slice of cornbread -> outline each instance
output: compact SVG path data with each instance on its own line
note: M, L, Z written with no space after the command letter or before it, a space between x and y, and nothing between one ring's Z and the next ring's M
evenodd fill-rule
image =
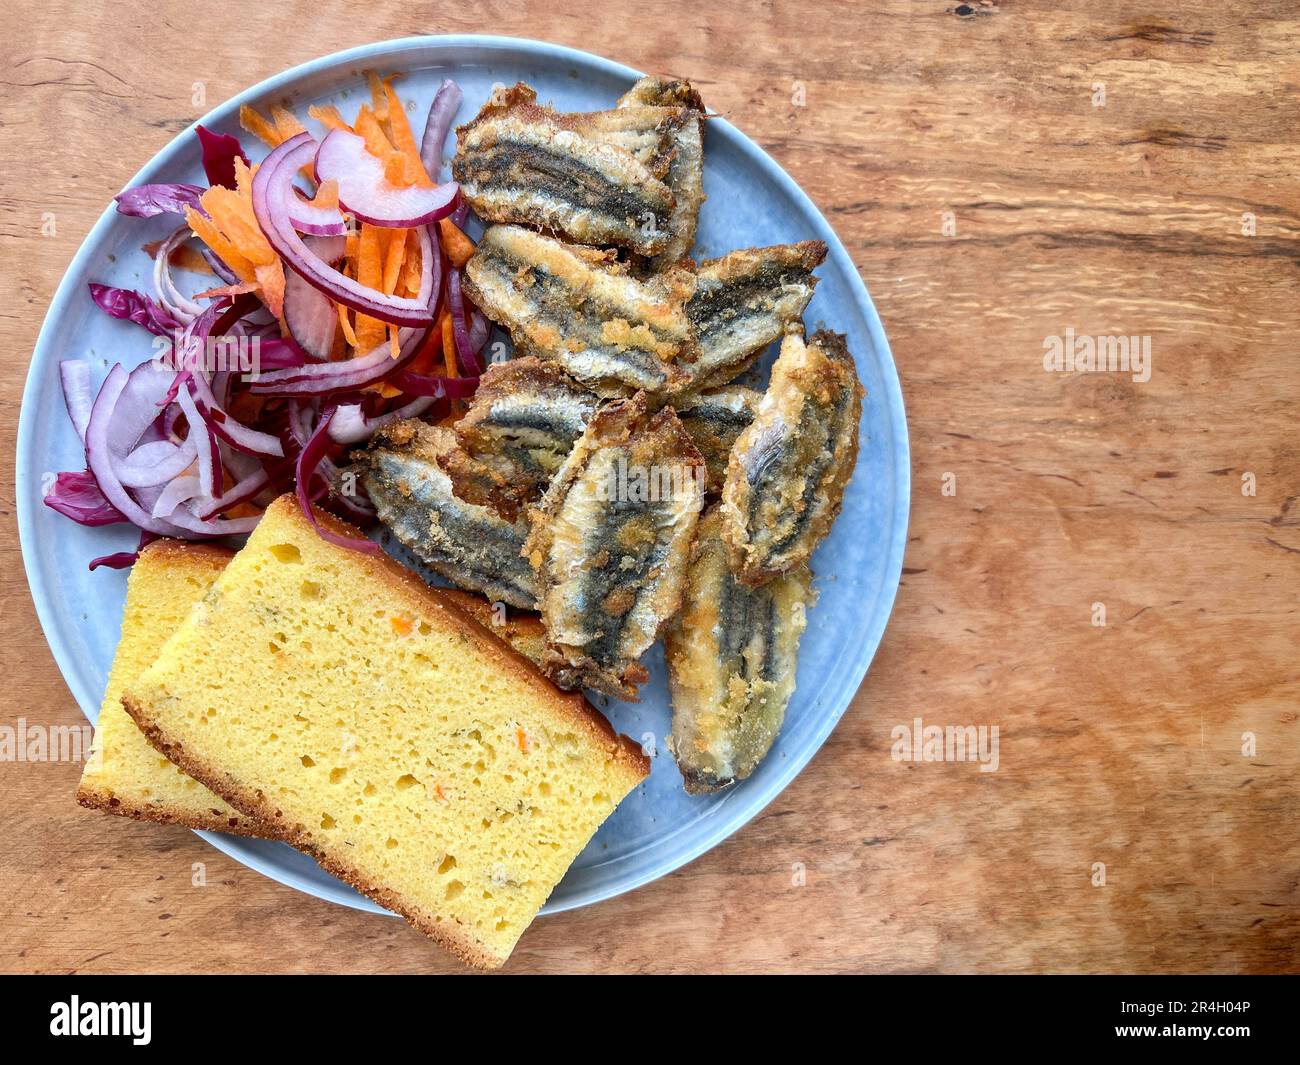
M220 547L163 539L145 547L130 574L120 639L110 672L91 751L76 794L80 805L138 819L241 834L267 835L265 830L172 764L153 748L124 710L120 701L123 690L153 661L163 644L179 627L234 555Z
M524 657L398 563L335 546L317 536L290 496L271 505L247 543L182 627L122 699L152 744L239 809L276 827L278 834L475 966L499 967L574 858L621 799L648 774L649 761L632 741L618 735L581 696L561 693ZM322 513L319 520L347 536L357 532Z

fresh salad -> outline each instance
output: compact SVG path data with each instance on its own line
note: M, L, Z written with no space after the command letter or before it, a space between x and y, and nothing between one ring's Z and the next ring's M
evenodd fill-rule
M242 106L241 126L271 149L260 163L251 163L239 139L197 127L207 187L175 183L139 185L116 196L118 212L142 218L174 214L185 223L155 245L152 294L92 283L89 295L103 311L153 333L153 356L130 370L118 361L95 394L88 362L74 359L60 363L61 382L71 420L85 447L86 469L59 474L44 503L84 526L130 523L140 530L140 547L159 537L202 539L249 533L270 501L291 489L315 525L312 503L332 510L363 528L375 521L374 509L359 484L340 465L344 453L390 422L419 415L442 417L477 388L490 324L462 295L462 269L475 247L464 231L468 210L454 181L440 182L443 148L462 96L454 81L442 83L418 140L390 77L369 73L370 98L350 125L333 105L308 109L325 134L314 137L290 110L276 106L266 115ZM175 270L211 275L211 285L191 298L176 286ZM320 535L363 551L379 551L369 539L344 538L317 524ZM138 553L124 552L91 560L90 566L127 567Z

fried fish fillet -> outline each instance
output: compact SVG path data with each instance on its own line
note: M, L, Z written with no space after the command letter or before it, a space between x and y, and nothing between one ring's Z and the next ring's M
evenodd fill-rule
M805 563L837 517L858 453L858 426L864 392L844 336L825 330L815 333L807 343L798 334L787 334L752 423L742 432L732 450L722 496L722 535L727 545L731 565L741 582L754 586Z
M702 389L727 383L746 370L770 343L782 336L791 324L797 322L811 299L817 281L811 271L823 262L828 248L821 240L734 251L699 265L695 289L687 310L699 346L688 368L693 378L691 388Z
M806 610L815 600L810 569L802 565L755 589L735 580L721 536L721 515L715 506L700 518L688 570L682 609L664 632L673 711L670 745L689 793L711 792L749 775L772 747L794 690L798 645L806 624Z
M720 494L726 475L730 453L739 435L751 422L761 397L759 393L746 387L734 384L713 390L689 395L673 402L679 418L707 463L707 491L712 495Z
M706 198L703 186L703 145L704 105L699 95L688 81L651 76L639 80L618 102L618 109L628 110L649 106L684 108L684 113L672 132L673 152L665 180L674 197L675 203L668 223L669 239L665 247L645 264L647 273L660 271L690 255L695 242L700 208Z
M622 109L582 114L564 114L537 104L535 91L523 83L497 89L474 120L457 129L457 152L451 169L467 201L484 221L532 224L584 244L617 246L648 257L662 252L669 244L675 199L666 179L676 150L675 133L688 119L688 107L637 105Z
M596 250L567 244L517 225L496 225L487 230L466 266L466 292L484 314L510 331L517 352L557 364L583 385L603 396L628 395L638 390L666 394L680 389L690 377L677 360L693 358L694 342L686 307L694 288L695 278L688 269L672 268L645 281L630 277L625 267Z
M636 686L649 677L639 660L680 605L686 562L703 499L703 461L670 406L650 416L644 393L612 402L597 411L531 517L532 527L524 551L536 570L541 591L539 604L547 631L546 671L562 687L591 687L623 699L636 699Z
M450 480L439 464L439 458L457 447L456 436L450 429L410 420L396 423L377 434L371 446L359 456L362 464L362 483L374 503L380 519L404 545L433 570L462 588L473 590L516 607L535 608L538 586L532 569L520 554L529 527L522 517L514 523L503 521L494 511L462 501L454 495Z
M466 413L453 427L461 447L441 453L438 460L451 479L456 496L468 502L493 508L506 521L513 522L527 504L536 502L599 406L599 398L555 367L534 357L523 357L489 367L483 377Z

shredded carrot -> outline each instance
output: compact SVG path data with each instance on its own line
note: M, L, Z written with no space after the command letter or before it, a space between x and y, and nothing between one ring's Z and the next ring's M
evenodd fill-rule
M286 281L282 265L278 260L273 264L260 264L255 267L255 275L267 307L276 318L283 319L283 305ZM287 333L287 328L282 319L281 324L282 335Z
M419 159L418 147L412 152L399 150L393 143L376 113L367 105L361 105L355 124L355 131L365 142L367 151L383 162L386 179L391 183L400 187L432 184ZM407 124L406 133L410 132ZM405 121L403 114L401 121Z
M386 161L396 153L373 110L365 104L360 109L354 126L356 134L364 139L368 153Z
M278 105L272 105L271 114L281 143L306 130L300 122L294 114L283 107Z
M520 750L524 753L529 753L531 747L531 743L527 733L522 727L517 729L517 742Z
M448 218L439 219L439 233L444 247L452 264L458 269L463 268L475 251L475 244L457 225Z
M407 230L386 230L387 240L383 270L383 292L392 296L395 292L405 257L407 244Z
M370 91L373 111L380 122L387 122L389 118L387 110L388 100L385 90L387 86L374 70L366 70L366 76Z
M439 329L430 330L428 338L424 346L408 366L410 372L426 376L432 372L442 353L442 337Z
M410 635L414 627L412 618L402 615L397 616L393 616L390 620L392 628L397 635L404 636Z
M441 801L449 801L449 798L444 789L441 783L435 783L435 793L437 798Z
M259 288L257 282L242 282L238 284L219 286L197 293L193 299L209 299L224 296L233 296L255 291Z
M444 309L441 316L440 325L444 363L447 377L452 378L458 377L456 354L457 349L454 332L454 327L451 314L448 310Z
M425 169L420 154L420 147L413 135L404 107L393 89L390 78L382 84L387 100L388 122L392 143L405 162L405 171L410 179L409 183L423 187L433 187L434 183Z
M381 254L381 228L363 222L361 229L356 264L356 280L362 285L375 290L380 289L383 281L383 266ZM358 353L364 354L383 342L386 332L385 322L358 313L355 324L355 331L358 342Z
M348 308L341 304L335 304L342 333L347 343L353 347L354 349L358 347L358 341L348 314Z
M256 285L268 307L277 317L281 316L285 280L281 261L261 231L252 207L252 172L242 159L235 159L236 189L214 186L206 190L199 199L204 213L187 207L186 218L193 232L213 250L246 285Z
M407 230L407 246L402 271L402 275L398 288L400 294L407 297L418 296L423 265L418 234L415 230Z
M185 216L188 224L197 237L205 242L214 253L241 279L248 280L253 279L253 265L243 256L234 243L226 238L217 227L213 221L191 207L186 207Z
M310 202L312 206L324 209L337 209L339 205L339 196L338 183L336 179L329 179L321 184L313 198Z
M282 140L275 125L249 105L240 105L240 124L242 128L256 136L272 148L278 147Z

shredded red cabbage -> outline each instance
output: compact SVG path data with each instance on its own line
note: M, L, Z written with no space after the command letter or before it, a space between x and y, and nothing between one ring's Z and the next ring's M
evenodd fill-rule
M118 212L130 216L146 218L164 214L183 215L185 206L200 209L199 198L204 190L196 185L181 183L143 184L120 192L115 198Z
M90 470L79 472L63 472L58 474L53 488L43 497L45 505L83 525L93 527L126 522L127 518L104 496L94 475Z
M114 318L130 321L147 329L152 333L162 336L171 336L184 327L156 301L137 291L107 286L91 282L89 286L92 299L96 305Z
M243 151L239 140L231 135L215 133L200 125L196 127L202 153L202 163L205 174L212 185L222 185L232 189L236 187L235 172L235 159L242 159L247 166L250 162Z

